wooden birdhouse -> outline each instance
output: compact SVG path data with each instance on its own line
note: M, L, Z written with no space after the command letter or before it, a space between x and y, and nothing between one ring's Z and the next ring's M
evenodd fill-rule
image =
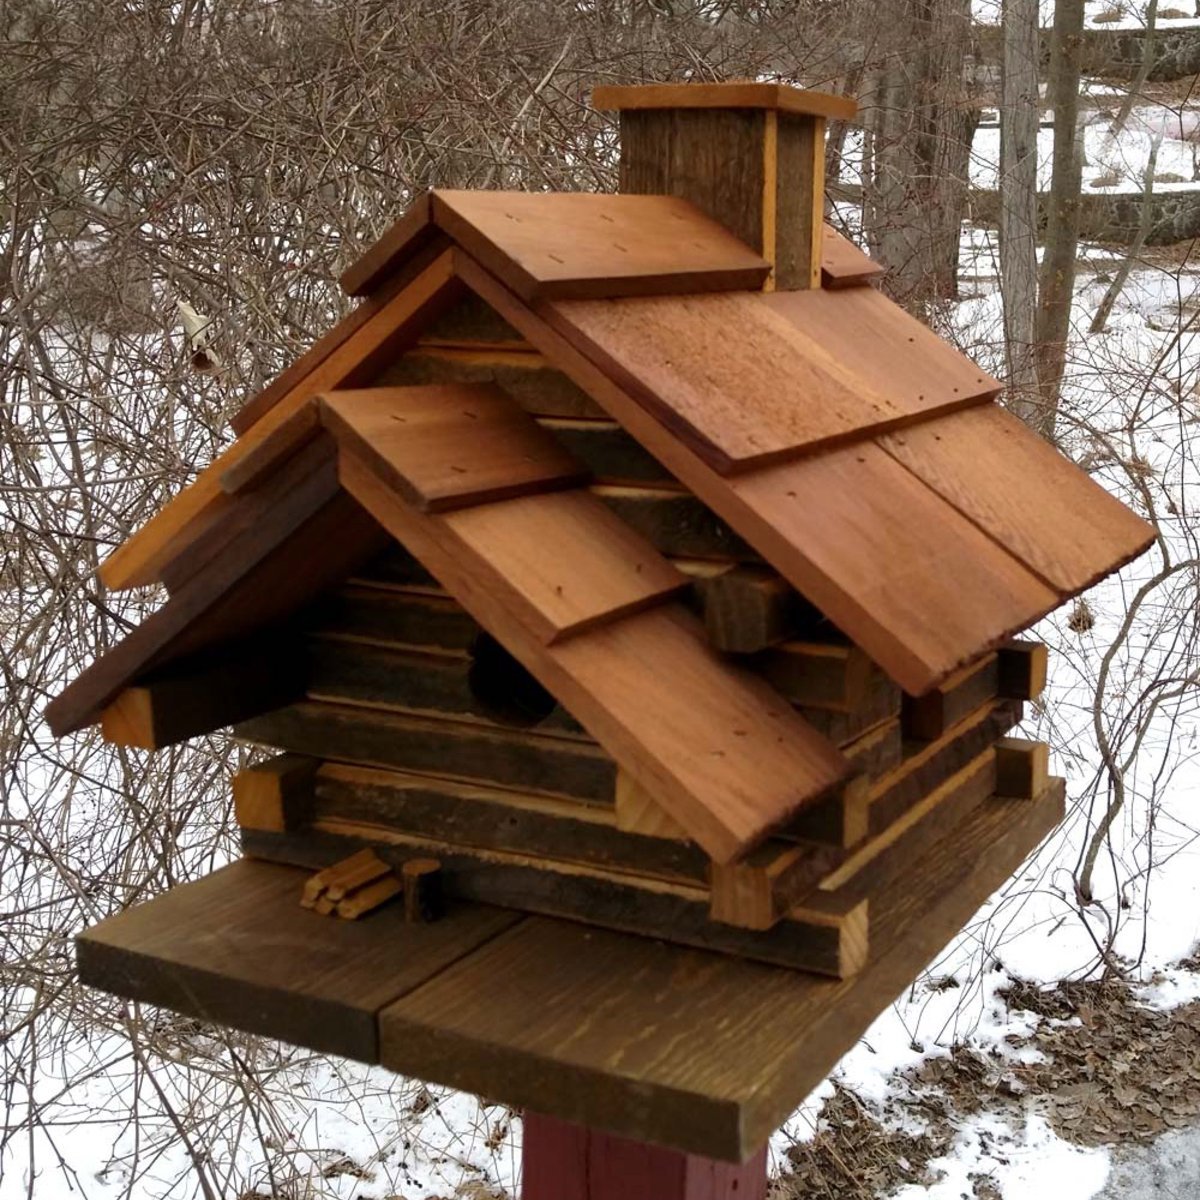
M1048 776L1046 747L1007 737L1045 681L1044 649L1012 636L1144 550L1153 531L995 402L1001 385L875 289L876 265L822 223L824 119L854 114L848 100L771 84L597 88L596 105L621 112L620 195L435 191L421 197L342 277L358 306L233 418L238 440L101 568L110 589L163 582L171 598L63 691L46 713L57 735L98 722L110 742L154 749L220 728L275 754L231 781L245 859L92 928L78 942L83 979L119 994L475 1091L558 1118L710 1159L744 1160L1061 817L1064 783Z

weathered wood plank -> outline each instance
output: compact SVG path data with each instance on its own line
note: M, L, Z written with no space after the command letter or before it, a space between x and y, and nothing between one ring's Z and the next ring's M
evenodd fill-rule
M990 653L973 663L965 665L937 686L919 697L905 696L903 700L902 720L905 737L916 740L936 740L951 726L999 695L999 667L997 654Z
M827 641L801 640L786 642L750 659L747 666L763 675L780 694L794 703L809 708L825 708L842 712L854 712L862 708L872 693L886 689L890 681L860 648L844 639Z
M542 735L472 723L427 718L348 705L306 701L247 721L234 728L235 737L261 745L329 760L428 773L594 803L611 804L615 785L616 763L595 744L577 739Z
M383 539L379 528L348 495L338 492L331 501L298 522L290 532L280 532L273 550L252 545L245 554L229 554L184 588L73 681L45 710L45 718L57 736L94 722L120 690L152 670L195 653L232 641L284 620L380 550ZM262 530L248 536L257 540Z
M567 639L593 627L660 602L686 586L686 581L644 540L583 489L572 489L455 509L428 523L424 530L458 566L458 582L472 592L486 593L498 612L545 644ZM363 406L326 397L322 400L342 450L343 483L355 472L345 464L347 453L360 463L368 495L386 498L388 513L411 510L413 519L390 531L429 566L429 556L411 541L428 505L414 504L411 474L425 459L418 441L383 439ZM510 417L529 435L520 439L526 455L543 461L535 446L547 445L547 459L561 466L561 450L497 390L491 394L493 422ZM397 489L396 482L407 478L410 486ZM448 588L462 600L467 599L457 588ZM468 414L481 407L473 401Z
M712 644L720 650L733 653L752 653L766 649L820 623L823 618L784 579L771 569L753 563L731 568L696 582L706 631Z
M1048 672L1048 648L1040 642L1011 639L998 647L999 668L998 693L1004 697L1021 700L1037 700L1046 687Z
M668 878L706 883L710 859L694 843L622 831L611 809L537 795L465 784L436 777L328 763L321 766L313 782L313 798L307 815L318 822L353 822L460 845L567 862L574 862Z
M1046 743L1007 737L1000 740L995 747L996 763L996 791L999 796L1027 799L1040 795L1048 785L1049 775L1049 747Z
M265 394L241 411L233 421L241 436L150 521L123 542L101 565L99 574L106 586L115 590L156 582L165 564L186 554L194 536L223 519L235 501L222 490L221 477L313 396L323 390L365 382L414 335L419 324L462 291L453 273L451 256L444 252L414 279L358 323L326 355L318 357L286 388L266 401Z
M782 845L773 842L757 849L735 864L713 864L711 882L711 916L713 920L753 930L767 930L772 928L807 897L844 857L844 852L837 848L817 843Z
M998 793L997 753L989 748L941 783L892 823L850 854L821 881L820 887L841 897L864 899L889 883L909 864L917 860L936 841L965 820L975 809Z
M878 439L885 450L1065 597L1076 594L1142 552L1154 540L1155 530L1016 417L993 404L974 411L964 412Z
M1055 605L1056 595L942 501L944 511L931 512L933 495L906 472L907 483L874 457L857 447L724 479L661 425L636 397L616 383L569 338L570 330L551 327L553 305L543 305L537 315L468 258L460 254L455 260L455 273L582 387L687 486L695 492L910 693L919 695L966 661L1028 624ZM956 573L956 592L952 606L944 587L935 595L915 594L913 562L969 563ZM862 529L880 536L869 552L860 542ZM833 493L852 502L832 509L826 500Z
M297 639L265 635L261 638L239 642L157 670L121 691L100 714L101 735L108 743L154 750L205 734L299 699L305 687L305 656L297 651Z
M950 728L936 741L911 743L905 745L903 761L872 783L867 802L867 820L871 835L879 834L953 774L994 744L1022 719L1020 702L1004 700L986 704Z
M867 950L867 905L842 903L840 896L818 892L772 928L761 932L713 922L709 917L710 897L708 887L645 878L586 865L539 859L400 834L390 829L329 819L316 822L300 836L243 830L243 846L248 854L317 869L335 862L366 846L396 866L413 857L435 857L441 864L444 889L447 895L586 923L841 978L861 969Z
M425 652L465 657L481 631L477 622L446 594L427 590L412 590L403 585L395 588L352 582L319 599L309 612L306 627L311 633L417 648ZM407 573L408 558L400 554L374 559L375 565L364 567L364 571L377 569L384 574L394 565L397 573Z
M643 536L663 555L704 559L753 560L759 556L726 523L695 496L688 492L661 488L595 485L590 490L623 521Z
M385 908L363 923L333 922L299 906L303 873L266 863L241 861L112 917L85 931L76 941L80 978L85 984L213 1022L369 1063L378 1062L378 1011L520 920L517 914L476 906L461 906L435 925L406 925L401 908Z
M422 386L451 382L492 384L502 387L524 411L542 417L604 419L604 411L544 357L528 349L489 348L484 350L419 343L417 347L385 368L376 382L382 386Z
M319 399L321 420L342 443L349 439L386 481L423 512L441 512L580 485L587 477L587 469L493 384L446 384L423 387L379 387L325 392Z
M523 298L634 296L760 287L769 270L766 261L693 204L670 196L638 196L625 194L461 191L438 190L433 193L433 216L438 225L475 258L495 272Z
M1004 801L984 805L873 898L872 958L858 977L837 982L606 932L582 932L571 923L531 918L381 1013L382 1060L389 1068L647 1140L739 1162L757 1150L876 1017L1011 872L1062 814L1062 791L1057 785L1035 803ZM590 1018L582 1028L577 1014L585 1008Z
M502 720L493 706L478 698L472 686L473 659L464 657L435 655L335 638L315 637L307 643L308 672L307 691L309 698L399 710L485 724L537 728L539 732L587 736L580 725L560 706L554 705L546 716L531 714L529 719L519 719L515 713ZM525 680L514 681L514 689L525 684ZM524 669L517 664L515 670L524 676Z

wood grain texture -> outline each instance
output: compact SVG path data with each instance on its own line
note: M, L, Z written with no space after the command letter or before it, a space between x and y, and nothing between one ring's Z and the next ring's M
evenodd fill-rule
M567 418L604 418L604 412L544 357L527 349L489 348L482 350L419 343L415 348L384 368L375 382L379 385L416 386L450 382L493 383L501 387L526 411L539 416Z
M808 727L766 685L724 662L706 644L699 624L675 605L664 605L605 624L550 646L531 633L509 596L478 568L478 557L463 553L460 528L450 540L445 526L489 509L468 510L442 518L419 514L378 482L369 469L343 454L341 475L347 488L423 563L489 633L505 646L664 807L716 859L728 859L762 837L787 816L845 779L849 768L833 747ZM538 499L544 504L568 493Z
M291 512L283 529L264 524L247 533L248 542L220 558L91 665L46 707L45 718L57 737L92 723L121 690L150 672L192 655L248 636L296 614L317 595L378 553L385 539L376 523L348 496L336 491L332 499L313 511Z
M321 426L317 407L308 403L297 410L285 421L276 427L220 476L221 489L230 496L252 489L267 481L286 460L295 456L320 434Z
M1006 700L986 704L951 727L934 742L909 742L904 745L902 760L886 773L872 781L867 797L867 825L872 836L880 834L954 774L991 747L1021 721L1021 704Z
M101 734L108 743L154 750L205 734L298 699L305 685L305 664L293 641L266 634L260 638L241 642L156 671L121 691L100 714Z
M1055 589L1064 598L1076 594L1142 552L1154 540L1154 529L1016 418L998 406L990 405L878 439L878 444Z
M437 858L442 867L442 884L446 895L633 933L839 978L860 970L868 942L867 907L859 901L845 905L839 895L816 892L769 931L748 930L710 921L708 888L581 864L530 857L399 834L392 829L326 819L297 835L243 830L243 849L248 855L320 869L366 847L396 867L415 857Z
M784 112L766 115L768 127L774 126L774 170L769 172L768 184L773 188L773 195L763 200L773 213L773 239L767 255L773 267L770 291L819 288L822 282L825 182L825 117Z
M577 485L585 481L588 470L493 384L449 384L422 387L374 388L326 392L319 399L320 418L341 442L347 440L410 502L424 512L439 512Z
M902 715L904 736L908 739L930 741L939 738L947 729L1000 695L998 655L990 653L958 670L936 687L919 697L904 696Z
M625 772L618 769L614 800L614 811L617 828L623 831L665 840L686 843L690 840L685 829L662 809L660 803ZM709 867L705 862L705 879Z
M1055 787L1036 802L1004 801L984 805L875 897L874 955L857 979L830 981L549 920L531 918L381 1013L382 1061L391 1069L483 1094L652 1142L739 1162L752 1155L873 1020L1009 874L1062 814L1062 790Z
M321 597L309 612L304 629L315 637L340 638L368 644L375 643L398 647L410 647L425 653L466 659L471 646L481 632L479 625L450 597L438 589L404 584L390 585L378 579L358 578Z
M429 192L418 195L394 224L342 273L339 280L342 291L351 296L364 296L373 291L390 273L423 244L435 236Z
M996 765L996 793L1001 796L1028 799L1040 795L1049 782L1049 747L1046 743L1017 738L1007 737L1000 740L995 747Z
M822 287L830 290L867 285L879 279L884 273L883 267L872 259L827 223L823 231L821 259L820 263Z
M822 890L833 892L844 898L866 898L899 874L905 865L917 860L928 847L961 822L981 804L997 793L997 753L989 748L940 784L893 822L847 856L819 883Z
M1063 782L1055 780L1037 800L994 801L981 807L875 896L875 955L857 978L834 981L550 919L517 919L464 904L433 925L405 926L398 908L386 908L359 923L333 922L306 912L296 903L305 872L244 862L111 919L82 936L79 952L83 982L197 1017L372 1061L376 1054L391 1069L521 1106L534 1103L557 1116L678 1149L740 1162L752 1155L888 1003L964 923L1063 813Z
M316 774L309 816L314 820L373 825L400 833L534 858L582 863L656 877L704 883L708 878L709 859L693 842L624 831L613 809L511 790L468 784L436 776L325 763Z
M764 930L772 928L824 880L845 856L840 849L819 843L781 844L774 842L759 848L741 861L729 865L713 864L711 881L711 916L713 920L749 929Z
M314 809L314 789L319 760L297 754L282 754L235 773L231 784L235 817L240 827L279 832L300 827L310 820Z
M460 291L452 271L452 258L443 253L407 286L381 306L267 406L255 411L242 426L243 436L198 475L196 479L110 555L101 566L99 574L105 585L114 590L156 582L165 564L187 553L195 534L224 519L234 501L222 491L221 478L313 396L322 391L365 381L414 334L418 323L443 304L449 304Z
M916 478L892 472L878 448L866 447L861 464L853 450L762 470L727 481L675 437L582 351L463 255L454 264L461 281L491 304L586 391L817 607L824 611L894 679L913 695L929 689L960 665L1030 623L1055 605L1056 595L927 488L911 490ZM843 545L827 544L817 556L810 547L810 537L828 538L834 525ZM946 590L933 587L951 567L957 593L952 604ZM912 595L915 584L939 593L930 605ZM881 538L870 553L858 545L863 532ZM877 512L870 489L880 480L885 486ZM830 509L830 494L847 497L845 509Z
M869 442L755 472L730 481L729 488L753 513L761 530L756 546L788 577L808 580L805 594L911 694L918 694L1015 630L1024 628L1057 605L1057 595L939 496ZM946 570L955 563L952 588L946 585Z
M921 423L940 413L982 404L999 393L1002 384L875 288L856 287L847 289L779 292L760 299L777 317L817 343L842 367L850 387L881 398L897 416L897 425Z
M575 636L587 629L658 602L687 586L685 579L645 541L615 517L587 491L578 489L516 498L447 511L429 527L449 554L463 558L476 590L489 590L535 638L548 643ZM332 418L330 426L345 450L362 458L376 479L419 513L429 510L431 493L458 487L448 458L429 460L418 439L382 437L373 412L352 399L327 401ZM568 483L576 465L527 417L498 391L488 393L484 402L470 401L464 411L482 414L469 422L511 423L520 433L512 456L502 455L501 471L513 472L515 458L534 458L530 468ZM457 427L446 449L466 463L477 452L481 465L473 474L481 476L490 460L489 442L481 442L477 451L456 450L465 417L450 422ZM448 485L433 481L449 471ZM499 477L494 471L488 477L494 490ZM414 485L413 472L424 482Z
M534 729L541 734L586 738L583 728L560 706L554 706L544 717L539 710L528 715L498 711L496 706L480 699L473 684L474 658L428 653L337 637L313 637L304 644L304 656L308 661L307 695L311 698L448 718L491 726ZM513 690L525 686L522 679L512 684Z
M786 640L807 624L813 624L818 616L783 578L769 568L755 565L735 566L695 582L707 634L713 646L725 652L750 654Z
M620 116L620 152L618 186L622 194L674 196L689 201L750 248L761 249L768 263L773 237L767 237L767 215L764 211L768 169L774 170L774 153L766 151L766 117L762 110L712 108L626 110Z
M402 908L386 908L359 923L331 921L299 906L304 871L243 860L93 926L76 940L80 978L85 984L211 1021L369 1063L378 1061L377 1011L518 921L518 915L476 906L462 906L434 926L405 925Z
M594 743L572 738L544 736L519 730L322 701L304 701L254 718L235 727L234 734L241 739L272 748L337 761L453 777L472 782L604 804L612 804L617 764Z
M598 110L628 111L632 110L666 108L771 109L791 113L816 115L848 120L854 118L858 104L849 97L777 83L750 81L730 81L718 83L607 85L592 88L592 106Z
M439 234L418 249L366 298L299 356L266 387L241 407L229 420L236 435L243 434L337 350L366 323L371 320L403 290L427 270L450 246L449 240Z
M906 419L906 410L878 388L866 388L846 362L772 307L774 297L810 293L732 293L556 302L539 306L543 316L652 413L668 434L681 441L723 475L821 448Z
M526 299L686 293L760 287L770 266L757 254L697 207L677 197L574 193L459 191L438 190L433 193L433 218L446 233Z
M1034 700L1040 697L1046 686L1048 673L1048 650L1044 644L1029 640L1009 639L998 646L999 692L1005 697L1022 700Z
M521 499L450 513L441 521L446 544L469 559L481 585L501 594L533 635L548 644L565 640L605 623L657 603L686 588L686 581L652 546L588 492L579 490Z

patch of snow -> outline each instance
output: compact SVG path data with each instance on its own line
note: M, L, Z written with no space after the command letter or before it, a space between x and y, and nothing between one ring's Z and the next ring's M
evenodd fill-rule
M942 1173L939 1181L928 1188L909 1185L894 1193L893 1200L959 1200L976 1195L976 1181L988 1180L1005 1200L1093 1200L1108 1180L1110 1157L1108 1150L1078 1148L1057 1137L1043 1117L1031 1111L1019 1132L987 1113L978 1114L961 1128L950 1154L929 1162L929 1170Z

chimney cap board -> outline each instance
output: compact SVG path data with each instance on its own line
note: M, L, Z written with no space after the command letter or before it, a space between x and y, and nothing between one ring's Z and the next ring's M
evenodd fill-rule
M682 83L635 85L604 85L593 88L592 104L595 109L605 111L672 108L741 108L771 110L845 120L853 119L857 112L857 102L847 97L780 83L748 81L733 81L716 83Z

